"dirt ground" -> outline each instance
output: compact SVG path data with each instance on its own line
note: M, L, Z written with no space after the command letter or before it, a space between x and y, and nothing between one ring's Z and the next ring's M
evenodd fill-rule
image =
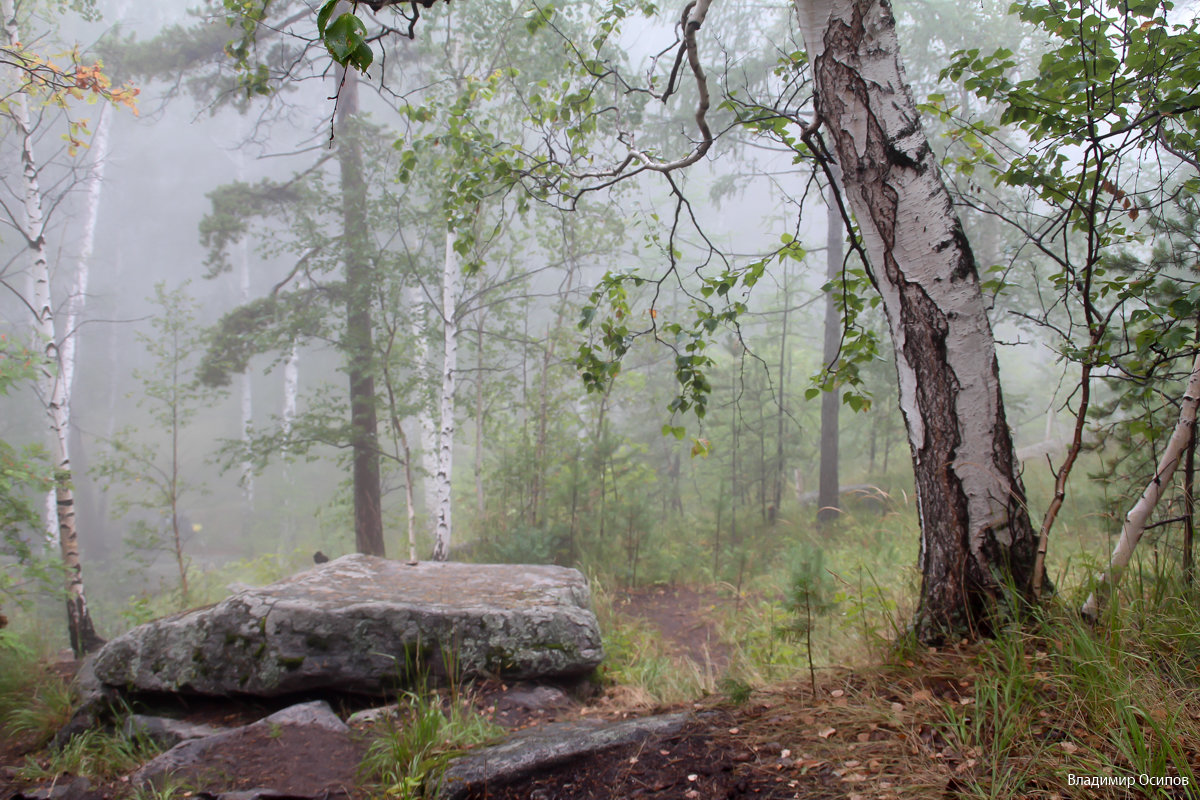
M675 587L671 586L619 592L615 598L615 610L623 615L646 622L660 633L674 655L688 658L701 668L709 667L718 675L728 666L731 652L729 646L720 641L718 630L714 617L717 611L734 606L734 600L726 593L710 588Z

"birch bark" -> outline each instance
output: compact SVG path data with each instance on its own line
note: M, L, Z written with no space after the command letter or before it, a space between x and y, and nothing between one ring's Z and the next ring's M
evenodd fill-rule
M434 423L429 388L431 381L429 334L425 296L420 286L407 289L407 301L410 312L412 334L416 349L415 362L419 392L419 406L417 416L420 440L424 508L429 514L434 507L434 500L436 489L435 476L437 468L437 431Z
M69 452L69 389L56 332L45 232L45 219L38 163L34 148L34 129L27 96L23 91L15 91L9 100L9 115L14 123L21 142L22 194L22 218L18 222L30 259L30 290L28 299L33 315L34 334L44 354L38 388L46 407L54 443L56 466L54 501L47 504L46 523L49 542L58 544L66 573L68 632L72 649L78 657L97 648L104 643L95 632L88 608L77 534ZM13 0L0 0L0 13L3 17L6 45L16 48L20 41L20 31Z
M990 608L1010 583L1022 597L1030 597L1036 548L1001 396L994 340L984 305L974 259L924 133L900 64L894 17L886 0L794 0L814 75L817 114L841 173L842 192L857 220L887 316L896 351L901 406L912 452L922 533L920 559L922 585L915 632L925 642L936 643L951 635L987 633Z
M460 289L461 271L454 247L457 240L456 234L450 229L446 234L442 286L442 305L444 349L439 402L440 417L437 441L437 462L435 476L435 536L433 560L444 561L449 558L452 530L452 461L455 429L454 410L457 370L457 346L459 323L457 317L457 299Z
M839 460L839 416L841 401L836 390L822 393L820 424L820 444L817 522L827 522L837 517L840 511ZM843 264L843 242L845 231L831 188L826 191L827 220L826 280L831 283L840 275ZM841 321L834 295L831 291L826 294L823 327L823 366L830 371L838 357L841 335Z

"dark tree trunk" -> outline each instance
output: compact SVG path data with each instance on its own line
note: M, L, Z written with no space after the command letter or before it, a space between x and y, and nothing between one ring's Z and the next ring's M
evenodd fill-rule
M380 472L374 375L371 308L373 284L372 268L366 251L369 241L366 189L360 133L354 118L357 113L357 73L353 70L343 71L344 79L339 99L338 157L343 205L343 246L346 271L345 275L346 323L344 346L348 373L352 439L352 474L356 549L363 554L385 556L382 521Z

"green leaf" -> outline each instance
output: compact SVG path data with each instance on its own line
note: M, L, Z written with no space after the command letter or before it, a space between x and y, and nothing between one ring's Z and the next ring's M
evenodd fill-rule
M325 28L322 38L333 59L343 67L353 66L360 71L365 71L373 61L373 54L365 40L366 28L364 23L351 13L347 12L340 16Z

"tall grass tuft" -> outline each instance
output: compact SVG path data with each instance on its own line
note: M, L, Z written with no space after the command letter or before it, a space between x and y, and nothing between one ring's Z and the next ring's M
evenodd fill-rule
M501 730L473 710L465 698L453 696L445 706L437 693L425 692L407 692L401 696L401 707L396 715L386 718L382 729L371 743L359 767L359 779L362 783L379 785L384 796L404 800L415 800L426 796L427 789L440 775L454 755L464 749L496 738Z
M1070 785L1070 776L1108 776L1135 780L1139 792L1152 797L1200 797L1195 764L1200 763L1200 687L1195 678L1200 659L1194 633L1200 629L1200 611L1186 602L1164 602L1158 601L1110 615L1109 626L1093 630L1070 611L1071 604L1043 611L1026 632L1012 626L978 650L972 705L947 704L946 739L972 766L962 778L961 797L1010 798ZM1088 796L1106 796L1102 787ZM1110 787L1118 797L1124 788Z

